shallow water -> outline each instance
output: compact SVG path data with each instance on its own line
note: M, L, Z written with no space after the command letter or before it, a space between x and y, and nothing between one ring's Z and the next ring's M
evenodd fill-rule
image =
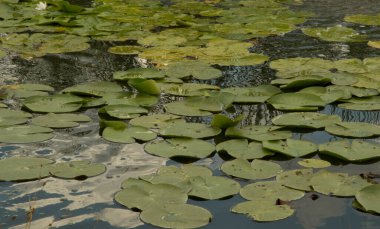
M25 228L27 211L34 210L31 228L46 228L50 227L71 228L130 228L135 227L141 229L157 227L142 224L138 218L138 213L130 211L114 202L113 196L124 179L154 172L161 165L178 163L149 155L143 152L142 145L136 144L129 145L113 144L105 141L98 136L97 111L91 109L84 112L95 121L89 124L82 124L79 128L60 130L55 138L46 142L24 145L14 145L0 144L0 158L17 155L40 156L48 155L58 161L77 159L87 159L107 165L107 173L82 182L49 178L38 181L19 183L0 182L0 228ZM133 57L110 54L107 50L113 42L92 42L91 49L78 53L51 55L29 61L23 60L13 56L0 60L0 84L21 83L42 83L54 86L57 90L86 81L103 80L111 80L113 71L124 70L139 65ZM352 198L338 198L319 195L319 199L313 200L308 193L305 198L290 203L296 210L295 216L284 220L267 223L257 223L243 215L230 213L229 208L243 200L238 194L229 200L209 201L190 200L189 203L204 207L213 213L213 221L204 228L251 228L266 229L283 228L302 229L329 228L376 229L380 227L380 217L360 212L351 207ZM369 47L364 43L343 43L325 42L304 35L299 29L283 36L276 36L258 39L258 45L251 50L262 52L270 56L271 60L293 57L321 57L329 59L358 58L380 56L380 51ZM293 8L315 12L315 16L307 21L304 25L322 26L331 26L337 24L346 25L342 18L347 14L368 13L380 13L380 5L378 0L305 0L305 4ZM274 77L274 72L265 64L252 67L223 67L224 77L207 82L223 87L268 84ZM265 105L236 105L236 115L242 113L247 117L242 124L269 124L272 118L281 113ZM343 110L329 104L322 112L328 114L337 114L345 121L359 121L380 124L380 111L355 111ZM380 161L362 165L338 163L329 170L358 174L368 172L380 174ZM318 143L324 143L339 138L322 131L294 133L295 138L306 139ZM211 159L206 159L196 162L213 168L215 174L222 174L218 169L223 160L217 154ZM356 26L357 30L373 39L380 39L380 27ZM295 168L297 160L282 160L278 157L278 161L285 170ZM209 122L210 118L191 118L192 121ZM380 143L380 138L371 139Z

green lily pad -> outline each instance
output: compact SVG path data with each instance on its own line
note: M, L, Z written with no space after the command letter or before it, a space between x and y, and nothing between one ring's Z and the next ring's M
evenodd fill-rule
M319 169L320 168L326 168L331 166L331 163L327 161L318 159L306 159L296 162L303 167Z
M281 128L282 127L275 126L271 126L250 125L252 126L248 126L241 128L231 127L226 130L225 135L229 137L242 138L247 138L251 140L260 141L274 140L290 138L293 134L289 131L285 131L277 130Z
M128 144L135 143L135 139L137 140L146 142L155 139L157 136L157 134L144 127L138 127L140 126L132 127L126 127L126 126L119 128L109 126L104 129L102 133L102 137L107 140L113 142L120 143L124 143Z
M363 161L378 158L380 157L380 145L360 140L354 140L351 142L348 140L341 140L337 141L334 141L319 145L319 149L320 153L339 158L344 160L351 161Z
M143 211L140 215L141 220L152 225L165 228L196 228L201 227L206 225L210 222L212 218L212 214L207 210L203 208L197 206L186 204L164 204L159 207L155 208L149 208Z
M232 127L237 125L244 119L244 115L240 115L233 119L221 114L215 114L211 122L211 126L216 127L221 129L225 129L229 127Z
M376 26L380 25L379 19L380 21L380 16L379 14L375 15L355 14L357 15L348 15L344 17L344 20L348 22L356 23L366 25L372 25Z
M330 172L326 170L321 170L313 175L310 182L314 191L327 195L342 196L346 197L350 196L354 196L357 192L366 187L371 185L371 183L357 175L351 176L345 173L338 173Z
M234 160L225 162L221 165L221 170L225 173L232 176L247 179L265 179L273 177L281 171L281 166L275 163L268 161L260 160L256 159L251 162L239 158Z
M305 191L312 191L312 187L311 186L310 181L313 176L313 170L311 169L296 169L292 170L284 171L277 175L276 178L277 182L282 185L293 189Z
M179 188L175 186L167 184L152 184L146 181L130 178L125 182L123 182L124 188L120 191L115 194L115 201L131 209L136 208L145 211L149 209L157 208L163 205L163 204L186 203L187 199L187 194L185 193ZM127 185L126 182L131 182L131 184Z
M280 140L264 141L262 146L266 149L293 157L301 157L315 152L318 151L318 146L315 144L309 141L301 140L289 139L285 139L287 140Z
M145 151L151 154L167 158L178 157L201 158L205 158L209 156L215 149L214 145L208 142L197 139L190 139L174 138L172 139L160 140L148 143L144 146Z
M204 199L211 200L219 199L234 195L238 193L240 189L240 184L233 180L224 177L214 176L194 176L190 178L191 186L192 188L188 194L190 196L196 197Z
M48 92L53 92L54 88L50 86L42 84L37 84L27 83L25 84L6 85L4 86L7 96L7 97L18 98L18 99L27 98L33 96L44 96L48 95Z
M48 140L54 137L53 130L49 128L37 126L29 125L21 125L19 126L10 126L0 127L0 142L7 143L30 143L43 141Z
M309 94L317 96L326 104L332 103L338 100L345 98L346 94L346 92L345 91L337 90L329 90L329 89L325 87L321 87L313 86L315 87L311 87L305 88L296 93L302 93Z
M159 98L156 96L141 93L137 94L132 93L128 92L118 92L114 93L108 93L104 95L101 99L105 101L106 104L111 105L127 105L138 106L149 107L153 106L159 102Z
M52 176L65 179L81 179L97 176L105 172L106 170L106 166L102 164L94 163L89 162L91 161L72 161L70 162L66 162L55 164L49 167L49 172L50 172Z
M79 126L79 122L90 122L91 120L92 119L87 116L82 114L58 114L51 113L44 115L33 118L31 123L34 125L53 128L67 128Z
M188 83L179 84L175 83L161 83L159 85L162 92L168 94L179 96L202 96L209 93L209 91L217 91L221 89L218 86L206 84Z
M290 78L281 78L270 81L272 85L280 85L280 88L285 89L303 88L306 87L310 86L327 84L328 83L332 81L329 77L325 77L317 76L309 75L311 76L302 76Z
M376 184L368 186L360 190L355 194L355 198L364 209L366 211L375 213L379 214L380 212L380 197L379 199L380 193L380 184Z
M208 80L218 78L222 76L222 71L212 67L208 64L200 61L181 61L183 62L178 62L169 66L169 67L165 72L165 73L168 77L179 78L185 78L191 76L197 79L204 80Z
M204 110L200 110L199 107L194 106L189 106L186 101L178 101L174 102L168 103L164 105L165 107L166 112L176 115L185 116L194 116L192 117L201 116L211 116L213 113Z
M253 87L245 87L227 88L221 90L224 92L235 94L234 103L262 103L269 99L272 96L281 92L282 91L278 88L274 86L270 85L259 85L261 86Z
M243 202L236 205L230 210L233 212L243 214L247 214L248 216L256 221L263 222L274 221L284 219L289 217L293 215L294 211L290 206L286 205L277 205L270 203L267 201L246 201L248 202Z
M312 94L304 93L281 93L283 94L278 94L273 96L269 99L266 101L269 103L274 107L279 110L304 111L309 111L318 110L319 107L324 107L326 104L320 97Z
M371 111L376 110L380 110L380 96L371 96L373 97L361 98L353 98L349 100L345 101L345 103L338 104L338 107L345 109L356 110L362 110L367 111L365 110Z
M310 112L291 112L293 113L288 113L277 116L272 119L272 123L276 125L283 126L293 127L306 128L313 128L317 129L322 128L331 124L341 122L341 118L339 116L335 115L330 115L318 113Z
M360 34L353 29L349 28L338 25L337 26L324 28L317 27L313 28L306 28L302 29L302 32L307 35L310 36L318 38L322 40L328 41L343 42L361 42L365 40L366 36Z
M83 102L82 98L73 95L67 94L58 94L50 96L34 96L27 98L22 102L25 107L34 112L47 113L65 113L77 111L81 108Z
M337 123L326 126L325 131L331 134L340 136L357 137L363 138L366 137L370 137L380 135L380 126L373 124L361 122L337 122Z
M5 109L0 109L0 127L6 126L10 126L24 123L28 121L28 119L32 117L32 115L26 112L13 110Z
M0 102L0 108L7 108L7 105L3 103Z
M0 160L0 181L24 181L41 179L50 176L49 169L49 165L55 162L46 158L26 157L14 157L12 158L8 158Z
M110 53L120 55L134 55L138 54L143 51L144 51L145 48L140 46L112 46L114 47L110 47L107 51Z
M150 95L159 95L160 93L160 89L156 82L154 80L148 79L134 78L136 79L130 79L128 82L129 85L133 87L138 91L141 93L149 94Z
M304 192L302 191L292 189L284 186L280 183L275 181L265 181L261 182L257 182L244 186L240 191L240 195L244 198L248 200L255 201L267 201L275 205L278 199L282 201L290 201L299 199L304 196Z
M218 144L216 147L217 152L223 151L227 152L229 155L235 158L248 159L255 159L264 158L262 157L273 155L273 152L263 148L262 143L256 142L251 142L249 143L247 139L232 139Z
M124 105L109 105L104 107L103 106L104 111L109 115L112 117L120 119L130 119L138 117L142 114L147 114L148 112L148 110L144 108L138 106Z
M164 78L165 76L165 72L157 69L151 68L134 68L124 71L119 71L114 73L113 75L113 79L116 80L121 80L140 79L157 79Z
M349 94L349 96L345 96L341 99L350 99L352 95L358 97L362 98L363 97L368 97L375 96L379 94L379 91L375 89L363 88L356 87L352 86L346 86L333 85L326 87L327 90L334 91L339 91L339 90L343 91L345 95L348 94Z
M221 129L209 126L205 124L199 123L177 123L179 124L171 125L169 126L160 130L159 131L159 135L166 137L175 137L194 138L209 138L217 135L221 133Z
M153 114L151 115L142 116L132 119L129 123L134 126L141 126L146 128L157 129L161 129L171 125L175 125L177 123L182 123L186 121L179 116L168 114Z
M367 45L368 43L368 46L379 49L380 47L380 41L368 41Z
M81 84L76 85L71 87L65 88L62 92L66 93L70 93L82 95L98 96L102 96L108 93L112 93L119 92L123 91L122 87L116 83L104 81L99 81L101 82L89 82Z

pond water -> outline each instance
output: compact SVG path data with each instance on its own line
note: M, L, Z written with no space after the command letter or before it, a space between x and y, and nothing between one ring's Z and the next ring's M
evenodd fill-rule
M12 144L0 143L0 159L17 156L30 156L47 157L59 162L74 160L89 160L107 165L107 173L81 181L50 178L27 182L0 182L0 228L100 228L104 229L131 228L143 229L156 227L139 221L139 213L131 211L114 201L113 197L125 179L153 173L162 165L181 165L175 161L153 156L144 152L143 144L121 144L108 142L99 136L98 109L92 108L82 111L94 121L82 124L78 127L55 130L55 137L48 141L26 144ZM89 49L79 52L46 55L28 60L23 59L14 54L10 54L0 60L0 85L6 85L20 83L39 83L53 86L57 91L85 82L102 80L111 81L114 72L137 67L141 64L135 55L119 55L106 52L109 48L118 45L126 45L132 42L116 42L91 40ZM313 192L309 192L304 198L291 202L290 206L296 210L293 216L279 221L261 223L254 221L245 215L231 213L230 208L245 200L238 195L222 200L196 200L190 199L188 203L203 207L209 210L213 216L211 223L203 227L208 229L235 228L254 228L263 229L286 228L299 229L334 228L373 229L380 228L380 216L357 211L352 206L353 198L340 198L318 194L316 200ZM286 58L303 57L322 58L332 60L348 58L357 58L380 57L380 50L368 46L366 42L329 42L305 35L299 28L283 35L257 38L249 51L268 55L270 61ZM315 14L297 27L328 27L337 25L348 26L368 36L368 40L380 40L380 26L366 26L344 22L345 15L360 14L380 14L380 5L378 0L304 0L302 4L290 5L291 10L311 12ZM261 65L218 67L224 73L220 79L191 81L212 84L222 88L238 86L256 86L270 83L276 76L268 61ZM273 117L283 113L266 104L242 105L234 105L234 112L228 114L233 117L244 114L245 118L240 125L270 125ZM341 117L343 121L365 122L380 125L380 111L355 111L340 108L331 103L319 112L326 114L335 114ZM372 161L361 163L347 163L326 157L333 164L328 171L342 172L354 175L369 173L380 174L380 161ZM292 138L307 140L320 144L341 139L322 130L310 132L295 130ZM199 160L194 164L207 166L212 169L215 175L225 176L219 169L224 160L218 153L209 158ZM291 159L279 156L271 158L285 170L300 168L298 164L299 158ZM163 103L178 99L174 96L164 95L159 104L152 108L152 114L163 111ZM187 121L210 124L211 117L186 117ZM88 1L70 1L74 3L89 6ZM380 138L375 137L367 140L380 143ZM250 182L243 180L238 180L242 187ZM8 101L16 109L20 107L16 102ZM215 142L223 140L216 138ZM379 182L379 177L373 180ZM27 216L33 216L30 221Z

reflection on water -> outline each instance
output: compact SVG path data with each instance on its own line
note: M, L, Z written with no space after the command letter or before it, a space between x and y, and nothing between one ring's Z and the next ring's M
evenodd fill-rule
M142 146L137 144L129 145L111 144L98 137L97 112L89 110L85 112L94 120L94 124L84 124L78 128L60 131L57 137L50 141L21 146L0 144L0 159L9 155L34 156L43 155L58 161L78 159L88 159L106 164L108 169L106 174L80 182L50 178L42 180L17 184L0 183L0 228L25 228L26 214L31 208L35 208L33 219L32 228L58 227L63 228L156 228L148 225L142 225L138 218L138 213L127 210L113 202L113 194L120 189L121 181L127 178L152 173L161 165L165 164L166 160L148 155L143 152ZM133 57L109 54L106 50L112 44L105 42L93 42L92 49L79 53L51 55L29 61L22 60L15 57L10 57L0 60L0 85L21 82L43 83L53 85L59 90L78 83L97 80L110 80L114 71L129 69L138 64ZM204 228L258 228L263 229L286 228L298 229L329 228L376 229L380 227L380 217L359 212L351 208L352 198L336 198L321 196L315 201L308 196L293 203L297 210L295 216L278 222L266 223L256 223L242 215L229 213L230 207L243 200L238 196L222 201L189 201L191 203L205 207L214 214L213 222ZM272 60L291 57L320 57L329 59L352 58L361 58L380 55L380 50L375 50L362 43L345 44L324 42L304 35L299 29L280 37L276 36L259 39L252 51L266 53ZM380 5L378 0L304 0L305 4L293 8L315 12L315 16L304 24L308 26L331 26L337 24L349 24L342 21L345 14L360 13L380 13ZM223 67L223 78L210 81L211 83L222 87L241 86L254 86L268 83L274 76L274 72L265 64L253 67ZM243 113L246 118L241 125L260 124L270 124L270 119L281 113L264 104L257 105L234 105L235 112L226 114L233 117ZM380 124L380 113L376 111L348 111L329 104L322 112L328 114L337 114L345 121L356 121ZM380 162L360 165L350 164L337 164L330 170L357 174L369 172L380 174ZM305 139L320 143L340 139L330 135L323 131L300 132L293 135L298 139ZM380 39L380 27L358 26L354 28L374 39ZM217 172L222 160L216 154L212 161L208 159L200 160L198 164L206 164ZM297 164L295 160L278 162L286 169L296 168ZM189 121L209 123L211 118L189 118ZM174 100L174 96L161 97L161 103ZM157 112L163 109L161 105L152 111ZM371 140L380 142L379 138Z

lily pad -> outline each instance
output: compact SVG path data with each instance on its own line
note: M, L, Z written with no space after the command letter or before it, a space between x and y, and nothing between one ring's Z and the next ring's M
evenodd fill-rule
M266 101L269 103L274 107L279 110L304 111L309 111L318 110L319 107L324 107L326 104L320 97L312 94L304 93L281 93L283 94L279 94L275 95Z
M168 203L172 204L176 203L180 204L186 203L187 199L187 194L185 193L179 188L175 186L167 184L152 184L146 181L133 179L129 178L126 182L131 182L133 183L128 185L123 181L124 188L120 191L115 194L115 201L131 209L136 208L145 211L145 210L157 208L163 205Z
M234 102L235 103L262 103L269 99L272 95L278 94L282 91L280 89L274 86L270 85L259 85L261 86L253 87L246 87L226 88L221 91L231 93L235 95Z
M331 82L331 80L329 77L315 76L312 75L308 76L302 76L290 78L281 78L270 81L272 85L280 85L280 88L285 89L303 88L308 86L321 85Z
M205 124L199 123L178 123L178 124L167 126L169 127L164 128L159 131L159 135L166 137L175 137L194 138L209 138L217 135L221 133L221 129L209 126Z
M353 29L346 27L338 25L337 26L324 28L317 27L313 28L306 28L302 29L302 32L307 35L310 36L318 38L322 40L328 41L343 42L361 42L365 40L366 36L360 34Z
M113 79L117 80L121 80L140 79L157 79L164 78L165 76L165 72L157 69L151 68L134 68L124 71L119 71L114 73L113 75Z
M255 159L264 158L262 157L273 155L273 152L263 148L262 143L256 142L251 142L249 143L247 139L232 139L218 144L216 147L217 152L223 151L227 152L229 155L235 158L248 159Z
M159 95L160 93L160 89L156 82L157 81L155 81L151 79L146 79L136 78L134 79L130 79L128 82L129 85L133 87L138 91L141 93L143 93L151 95Z
M240 184L234 180L223 177L215 176L194 176L190 178L191 186L192 188L188 194L190 196L196 197L204 199L211 200L219 199L234 195L238 193L240 189Z
M145 151L151 154L167 158L178 157L200 158L204 158L209 156L215 149L214 145L208 142L197 139L192 139L174 138L172 139L160 140L148 143L144 146Z
M76 85L71 87L65 88L62 92L66 93L70 93L82 95L99 96L101 97L107 93L112 93L119 92L123 91L122 87L116 83L104 81L99 81L101 82L89 82L81 84Z
M271 204L275 204L278 199L282 201L290 201L299 199L304 196L304 192L302 191L292 189L284 186L280 183L276 181L264 181L262 182L257 182L244 186L240 191L240 195L244 198L248 200L255 201L267 201L271 203Z
M37 126L29 125L21 125L19 126L10 126L0 127L0 142L7 143L30 143L43 141L48 140L54 137L53 130L49 128Z
M7 85L3 86L5 89L8 98L19 98L17 99L27 98L33 96L44 96L48 95L48 92L53 92L54 88L50 86L42 84L38 84L26 83L25 84L21 84Z
M327 161L318 159L303 159L303 160L296 162L300 165L304 167L311 168L319 169L320 168L326 168L331 166L331 163Z
M65 113L77 111L82 107L83 99L77 96L72 95L68 94L57 94L50 96L34 96L26 98L22 103L25 107L34 112L47 113Z
M262 146L266 149L293 157L301 157L315 152L318 151L318 146L315 144L309 141L301 140L289 139L285 139L287 140L280 140L264 141Z
M164 128L171 125L175 125L177 123L182 123L186 121L179 116L168 114L153 114L151 115L141 116L133 119L128 122L132 125L137 126L141 126L146 128L159 129Z
M375 15L355 14L357 15L348 15L344 17L344 20L348 22L356 23L366 25L372 25L376 26L380 25L379 19L380 21L380 16L379 14Z
M248 216L256 221L262 222L273 221L284 219L289 217L293 215L294 211L290 206L286 205L278 205L272 204L267 201L246 201L248 202L243 202L236 205L231 209L231 211L236 213L247 214Z
M91 161L72 161L70 162L66 162L55 164L49 167L49 171L51 175L59 178L68 179L80 179L82 180L91 177L97 176L105 172L106 170L106 166L102 164L94 163L89 162Z
M24 181L41 179L50 176L49 169L49 165L55 162L46 158L26 157L14 157L12 158L7 158L0 161L0 181Z
M251 140L260 141L274 140L290 138L293 134L289 131L285 131L277 130L281 128L281 127L276 126L262 125L264 126L256 125L250 125L252 126L248 126L241 128L231 127L226 130L225 135L229 137L242 138L247 138Z
M109 105L104 107L103 106L104 111L109 115L112 117L120 119L130 119L138 117L142 114L147 114L148 112L148 110L144 108L138 106L124 105Z
M216 127L221 129L225 129L229 127L232 127L237 125L244 119L244 115L240 115L233 119L221 114L215 114L211 122L211 126Z
M81 114L58 114L51 113L44 115L33 118L31 123L34 125L53 128L67 128L79 126L79 122L90 122L91 120L88 116Z
M321 170L313 175L310 182L314 191L327 195L342 196L348 197L349 196L353 196L359 191L363 188L371 185L371 183L357 175L351 176L345 173L338 173L330 172L326 170Z
M218 86L206 84L188 83L179 84L175 83L160 83L159 86L163 93L179 96L202 96L206 94L209 94L209 91L217 91L221 89Z
M335 115L329 115L320 113L308 112L291 112L293 113L288 113L277 116L272 119L272 123L276 125L283 126L293 127L306 128L313 128L317 129L322 128L331 124L341 122L341 118L339 116Z
M107 104L110 105L130 105L134 106L151 107L158 103L159 99L157 96L140 93L136 94L128 92L118 92L114 93L108 93L104 95L101 99L102 100Z
M337 123L326 126L325 131L331 134L340 136L357 137L363 138L366 137L370 137L380 135L380 126L373 124L362 122L337 122Z
M32 117L32 115L26 112L13 110L5 109L0 109L0 127L6 126L10 126L24 123L28 121L28 119Z
M273 177L281 171L281 166L275 163L268 161L260 160L256 159L251 162L239 158L234 160L225 162L221 165L221 170L225 173L232 176L247 179L265 179Z
M311 169L296 169L292 170L284 171L277 175L276 178L277 182L282 185L293 189L305 191L312 191L312 187L311 186L310 181L313 176L313 170Z
M379 49L380 47L380 41L368 41L367 45L368 43L368 46Z
M194 116L192 117L201 116L210 116L214 113L211 113L211 112L199 109L199 107L193 106L189 106L186 101L175 101L177 102L173 102L165 104L165 108L166 112L170 113L174 115L187 116Z
M320 153L339 158L344 160L351 161L363 161L372 159L380 157L380 145L373 143L368 142L361 140L354 140L351 142L348 140L341 140L337 141L334 141L319 145L319 149Z
M380 110L380 96L371 96L373 97L363 98L353 98L349 100L345 101L345 103L338 104L338 107L345 109L356 110L366 110L371 111L376 110Z
M208 64L200 61L181 61L183 62L178 62L169 66L169 67L165 72L165 73L168 77L179 78L185 78L191 76L197 79L204 80L208 80L218 78L222 76L222 71L212 67Z
M156 133L155 133L144 127L138 127L140 126L132 127L125 127L117 128L111 127L109 126L104 129L102 133L102 137L107 140L113 142L130 144L135 142L135 139L141 141L149 141L154 139L157 137Z
M141 220L145 222L159 227L168 228L196 228L201 227L206 225L210 222L212 218L212 214L207 210L203 208L197 206L186 204L164 204L159 207L155 208L149 208L143 211L140 215Z
M366 211L375 213L379 214L380 212L380 197L379 199L380 193L380 184L376 184L368 186L360 190L355 194L355 198L364 209Z

